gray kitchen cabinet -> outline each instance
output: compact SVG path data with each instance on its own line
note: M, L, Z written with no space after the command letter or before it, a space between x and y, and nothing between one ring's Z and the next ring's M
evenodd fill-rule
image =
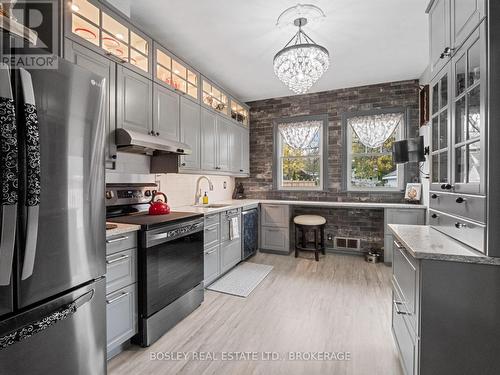
M106 256L106 293L109 294L114 292L124 287L135 283L137 278L136 274L137 270L137 249L135 248Z
M107 345L108 359L115 355L120 351L123 344L138 332L137 322L138 320L137 297L137 284L132 284L106 296L107 337Z
M221 274L222 274L228 271L236 265L241 261L241 239L237 240L231 241L221 244L220 251L220 258Z
M116 124L115 98L116 82L116 63L81 45L65 37L64 57L73 63L97 74L105 78L105 95L104 104L105 102L104 115L106 140L105 147L106 147L105 156L106 168L113 169L116 158L116 145L114 135Z
M426 220L426 210L423 206L422 208L402 209L396 209L386 208L384 211L384 263L390 264L393 260L393 253L394 239L392 233L387 226L391 224L425 225Z
M396 241L394 256L392 280L393 288L392 315L392 331L400 356L401 364L405 375L446 374L497 374L500 367L500 357L495 349L500 333L497 313L500 309L497 289L484 286L497 285L499 278L498 265L466 263L461 262L414 258L409 250L404 248L395 235Z
M236 174L244 173L242 171L242 131L240 127L230 123L229 128L229 135L230 141L229 145L230 167L230 171Z
M221 273L220 266L220 245L218 244L211 248L205 249L204 254L204 286L208 286L212 282L219 277Z
M288 254L290 250L290 242L289 238L290 226L290 210L288 205L280 204L262 204L260 212L261 217L260 222L260 249L265 252L265 251L283 254Z
M153 85L152 81L145 77L120 65L117 69L117 127L139 132L147 134L151 134L152 130L153 117L152 113L153 103Z
M261 207L261 221L263 226L276 227L288 227L290 219L289 220L290 214L289 206L285 204L262 204Z
M450 0L435 0L429 4L427 11L429 15L429 27L430 43L429 47L430 61L430 69L433 77L436 74L445 66L449 59L446 49L451 47L450 22Z
M192 155L185 155L180 157L180 171L189 170L201 170L201 109L200 105L184 97L180 97L180 130L181 142L187 144L192 148Z
M241 168L240 172L245 173L243 174L249 175L250 173L250 141L249 130L244 128L241 128L242 137L241 138Z
M289 228L263 227L261 229L261 248L264 250L269 250L282 253L289 254Z
M159 136L157 137L180 141L180 98L178 94L158 84L153 83L153 129L154 135Z
M216 114L209 110L201 107L201 168L205 171L216 171L217 165L217 118Z
M122 351L124 347L128 344L128 340L137 333L138 329L137 324L138 315L137 288L137 231L106 237L106 292L107 340L107 355L108 359Z
M228 119L226 119L221 116L217 116L217 165L216 169L219 171L226 172L230 171L231 146L232 126L233 126Z
M485 14L485 0L451 0L451 28L452 44L455 49L462 44L481 21Z

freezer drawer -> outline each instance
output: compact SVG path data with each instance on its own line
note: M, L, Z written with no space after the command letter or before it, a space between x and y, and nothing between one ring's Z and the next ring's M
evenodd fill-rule
M105 279L101 279L97 282L83 287L56 299L0 323L0 342L6 342L2 338L11 332L13 336L13 330L25 327L30 331L34 329L39 331L31 336L26 335L25 339L0 350L0 374L12 375L16 374L31 375L45 374L58 375L65 375L69 374L82 375L94 374L99 375L106 375L106 352L105 348L106 338L105 283ZM75 301L78 306L74 312L68 305Z

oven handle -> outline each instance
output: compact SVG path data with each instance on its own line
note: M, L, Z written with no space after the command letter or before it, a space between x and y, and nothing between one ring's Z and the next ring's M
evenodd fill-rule
M194 225L192 230L189 231L185 233L181 233L178 235L173 235L169 238L170 231L165 232L156 234L147 234L147 238L146 239L147 243L164 239L166 239L167 240L163 242L169 242L169 241L177 239L177 238L189 235L196 233L201 232L204 230L204 224L205 223L201 222ZM175 229L171 230L175 232ZM150 247L152 246L148 246L146 247ZM181 228L176 228L179 229Z

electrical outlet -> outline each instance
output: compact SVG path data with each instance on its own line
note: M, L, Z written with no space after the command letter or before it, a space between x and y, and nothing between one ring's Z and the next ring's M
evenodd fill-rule
M223 189L227 189L227 183L225 180L223 183Z
M333 241L333 235L331 233L327 233L327 240L329 241Z

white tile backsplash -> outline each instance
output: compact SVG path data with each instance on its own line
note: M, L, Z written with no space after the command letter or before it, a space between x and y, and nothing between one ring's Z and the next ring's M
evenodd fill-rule
M195 190L196 186L196 182L200 175L184 174L164 174L156 176L160 183L160 191L164 192L167 195L170 206L175 207L190 205L194 203ZM233 177L221 176L207 176L212 182L214 186L214 190L210 192L208 183L206 180L202 180L200 184L202 195L206 191L209 198L209 202L213 202L227 200L231 199L235 185L235 180ZM224 190L224 183L226 183L226 187Z

